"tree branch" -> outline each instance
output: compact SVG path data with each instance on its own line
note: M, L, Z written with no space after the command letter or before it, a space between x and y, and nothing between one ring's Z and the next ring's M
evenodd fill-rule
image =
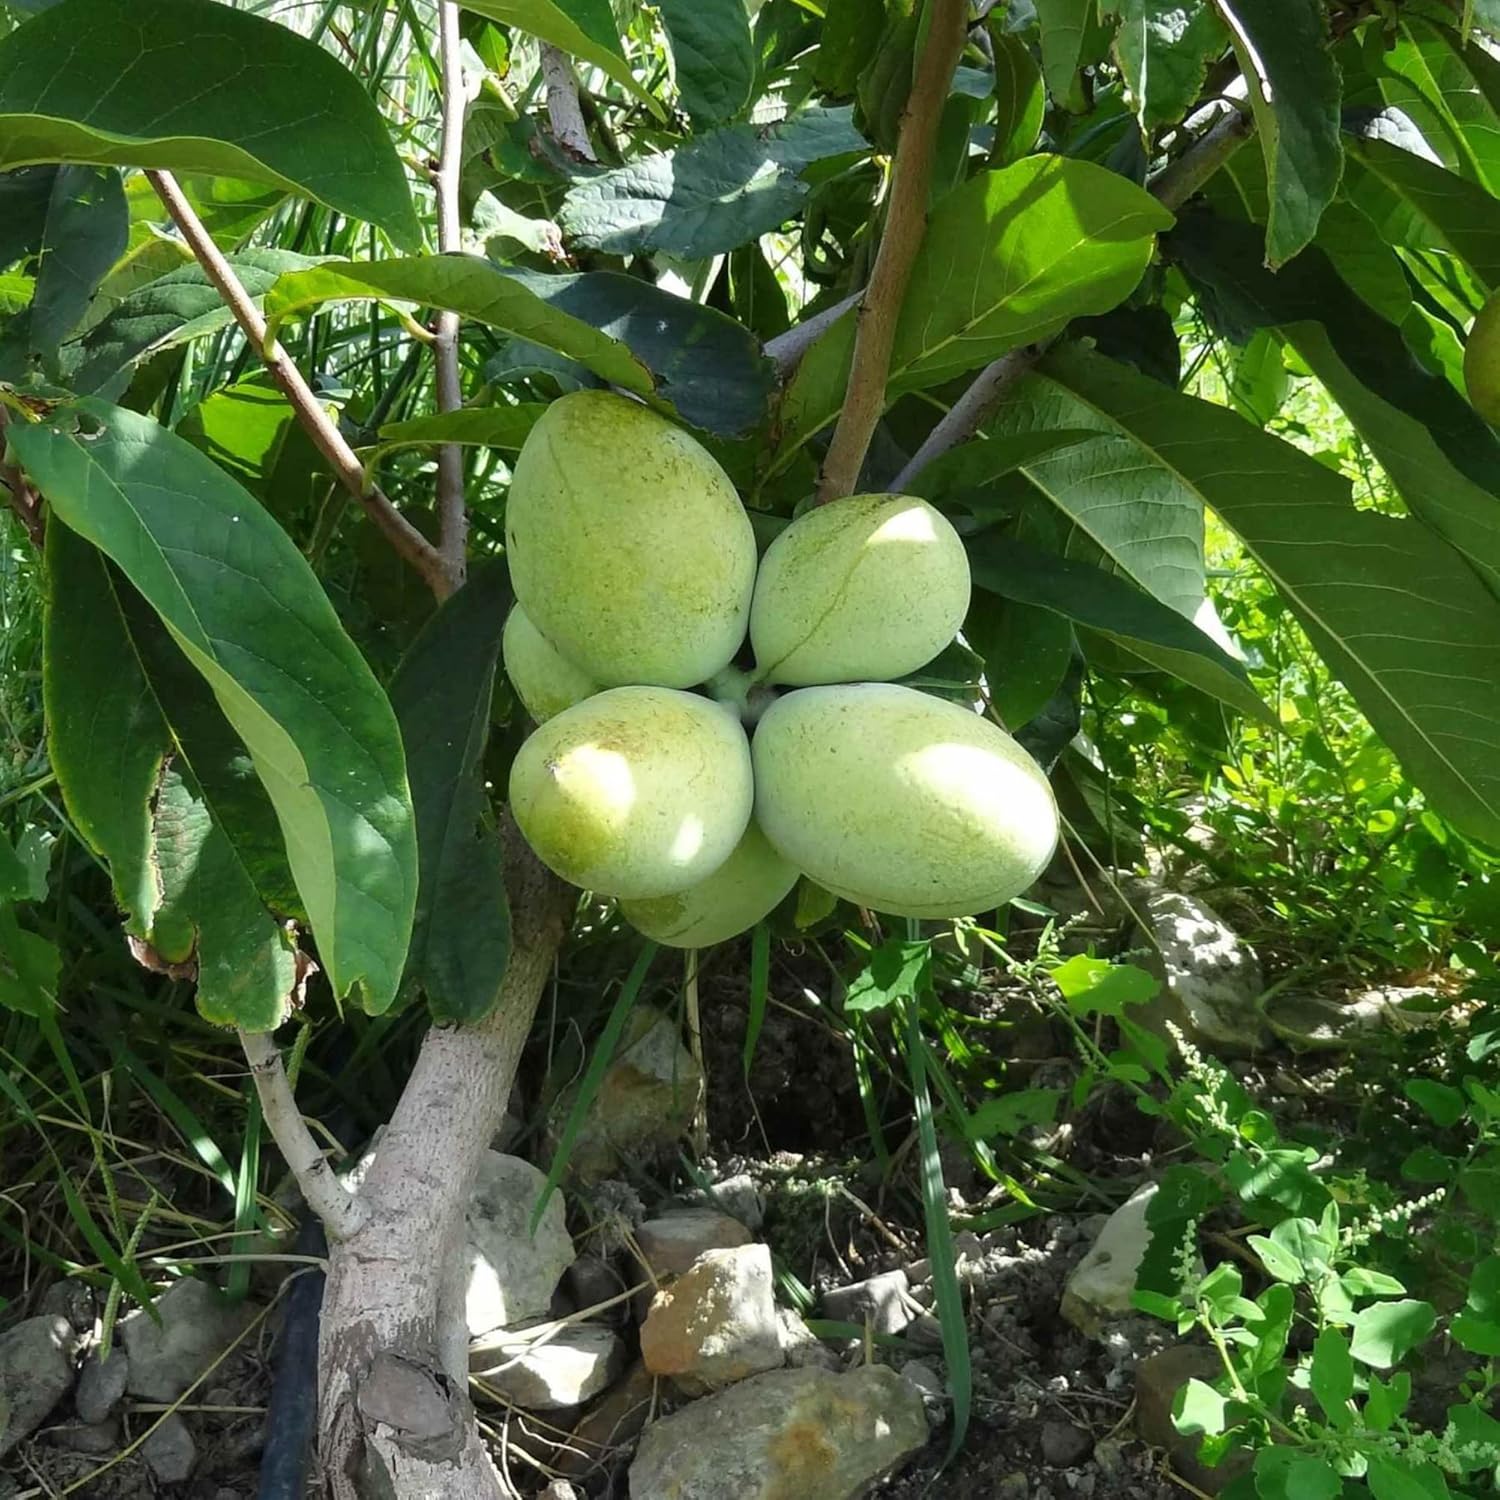
M39 551L44 544L45 524L39 495L17 466L3 462L6 443L4 429L11 414L0 404L0 483L5 486L9 505L25 528L32 543Z
M462 68L458 5L452 0L439 0L438 15L442 80L442 127L439 165L435 183L439 251L454 254L461 249L459 197L462 146L467 100ZM460 587L465 577L468 526L462 447L446 442L437 449L437 503L439 519L439 549L450 586ZM440 412L456 411L463 404L459 352L460 319L458 313L446 309L437 314L434 346L437 406Z
M281 1051L269 1034L240 1031L240 1039L260 1100L263 1116L310 1210L321 1220L331 1239L347 1239L360 1230L368 1219L367 1211L337 1178L311 1134L298 1108L284 1069Z
M580 103L577 80L567 55L551 44L543 44L541 51L541 64L547 91L546 102L553 135L559 144L578 161L592 163L597 160Z
M876 426L882 413L897 322L910 274L925 232L933 155L940 118L966 36L967 0L932 0L928 36L900 122L884 231L860 308L847 394L821 471L817 497L819 504L849 494L854 489Z
M899 492L940 456L975 435L1007 393L1043 356L1053 339L1009 352L985 367L935 427L917 451L891 482L891 488ZM1201 136L1182 156L1161 171L1148 185L1151 193L1167 207L1175 211L1191 198L1253 133L1254 121L1249 114L1234 108Z
M784 382L791 377L810 345L851 308L859 304L862 293L855 292L806 319L766 342L764 352L776 365L778 377Z
M439 551L405 519L378 487L368 484L360 461L279 343L267 348L265 320L224 255L215 244L171 173L151 170L146 175L203 270L223 298L248 341L258 353L314 443L333 468L341 482L362 505L399 554L414 566L440 599L455 587Z

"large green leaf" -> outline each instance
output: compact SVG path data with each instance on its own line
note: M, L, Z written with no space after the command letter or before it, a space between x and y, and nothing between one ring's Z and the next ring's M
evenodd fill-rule
M1273 275L1257 266L1246 228L1203 213L1185 218L1172 237L1174 254L1218 314L1240 329L1278 328L1335 397L1395 483L1410 511L1467 557L1500 597L1500 441L1445 378L1423 368L1411 355L1397 326L1373 315L1316 248L1304 252L1294 264Z
M449 412L438 412L384 425L379 432L379 443L365 456L366 467L371 467L387 454L400 449L451 443L517 452L546 408L544 403L532 402L510 406L468 407Z
M1112 48L1141 128L1148 131L1181 121L1198 98L1210 62L1224 51L1228 38L1210 0L1101 0L1101 9L1119 17Z
M1455 255L1467 264L1491 292L1500 288L1500 203L1486 190L1439 165L1383 140L1359 139L1350 142L1352 165L1345 188L1353 203L1365 214L1384 243L1410 250L1429 248Z
M994 166L1004 166L1030 154L1037 142L1045 115L1046 93L1039 67L1023 40L1003 27L1001 11L995 10L990 15L989 33L995 57L995 86L996 108L995 138L989 159Z
M232 321L232 314L199 265L185 265L128 293L102 320L64 350L64 370L70 388L82 394L114 395L125 387L136 364L154 354L224 328ZM280 275L318 263L312 258L277 249L247 250L229 259L252 300L258 301Z
M1273 268L1292 258L1312 239L1323 211L1336 193L1342 170L1340 119L1341 81L1330 49L1327 17L1321 0L1213 0L1228 29L1247 83L1267 169L1270 197L1265 259Z
M65 0L0 40L0 167L67 161L215 174L271 183L382 227L402 248L416 248L422 238L401 165L377 108L362 86L332 55L283 26L208 0Z
M990 533L969 541L974 582L982 589L1019 603L1044 608L1100 633L1152 665L1181 678L1244 713L1269 720L1269 711L1250 683L1243 666L1202 630L1123 578L1087 564L1056 556L1019 538Z
M1299 619L1335 676L1350 689L1366 716L1439 811L1473 837L1500 845L1500 604L1460 555L1420 523L1355 508L1348 481L1288 444L1261 432L1228 410L1178 393L1102 357L1070 348L1047 359L1042 378L1064 385L1135 443L1135 462L1212 509L1240 536Z
M267 902L267 891L285 890L284 861L271 808L211 696L138 598L93 546L63 524L50 526L46 546L47 597L44 615L44 683L50 759L76 827L107 862L131 933L150 947L155 962L196 966L198 1007L212 1020L258 1030L271 1029L284 1017L296 980L296 958ZM203 788L207 782L219 793L215 808ZM296 908L271 896L283 916Z
M51 360L64 338L81 319L95 291L127 247L128 213L118 171L74 165L61 167L55 177L44 229L29 331L32 348Z
M40 247L57 167L49 165L0 173L0 267L9 266L37 252Z
M529 33L567 53L600 69L649 105L659 117L665 117L660 103L637 82L621 51L609 0L461 0L463 8Z
M1043 75L1054 99L1066 109L1081 111L1084 101L1078 77L1088 32L1096 17L1096 0L1038 0L1036 7L1039 24Z
M773 374L754 337L728 317L617 272L595 272L576 275L548 275L501 268L474 256L443 255L369 263L333 262L283 277L266 296L265 309L272 332L291 315L304 314L329 301L378 299L448 308L577 361L605 380L640 395L703 429L731 437L755 425L764 416Z
M60 523L82 534L108 555L158 614L178 646L205 680L245 746L277 812L292 871L335 993L354 996L371 1012L387 1008L396 994L411 928L416 892L415 836L400 737L388 700L347 635L311 570L283 531L253 498L193 446L145 417L86 398L57 409L50 420L9 428L14 449Z
M419 894L406 978L424 991L434 1018L441 1022L472 1021L484 1016L495 1004L510 952L510 929L499 835L490 814L482 762L491 720L491 699L503 625L511 600L508 574L501 563L492 560L472 569L468 582L432 617L407 652L391 684L391 696L405 743L417 825L420 871Z
M889 396L963 375L1013 349L1057 332L1074 317L1108 311L1131 294L1150 260L1156 233L1170 226L1173 217L1151 196L1116 173L1080 160L1037 154L998 171L981 173L943 198L933 211L900 315L891 362ZM855 317L851 311L813 345L788 388L781 412L782 440L775 468L783 467L797 447L833 420L842 403L854 341Z
M578 246L622 255L658 251L690 260L733 250L780 226L797 212L809 189L797 174L815 160L860 154L869 148L849 121L849 110L809 110L764 134L746 124L713 131L675 151L639 158L624 166L584 180L569 192L557 219L568 238Z
M672 51L681 106L697 125L715 125L735 118L750 104L757 73L757 59L744 0L659 0Z

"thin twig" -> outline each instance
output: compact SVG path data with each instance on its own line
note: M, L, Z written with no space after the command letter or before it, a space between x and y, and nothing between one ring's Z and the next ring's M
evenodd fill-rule
M309 1208L318 1216L331 1238L346 1239L359 1230L367 1216L365 1208L340 1182L313 1138L299 1109L285 1072L280 1049L269 1034L240 1031L240 1039L260 1100L263 1116Z
M342 484L353 494L399 554L414 566L440 599L454 588L440 552L398 512L379 488L368 483L360 461L279 342L268 345L266 322L232 267L212 239L171 173L151 170L146 175L203 270L222 297L249 342L258 353L314 443L333 468Z
M541 49L541 65L547 91L546 101L552 132L559 145L578 161L592 163L597 160L580 103L577 80L568 57L560 49L545 43Z
M458 6L454 0L439 0L438 11L442 81L442 128L439 165L435 182L439 251L456 254L461 248L459 200L463 134L467 102L462 65ZM439 520L439 549L451 586L460 587L465 577L468 524L462 447L446 442L437 449L437 501ZM434 345L437 406L440 412L457 411L463 403L459 351L460 317L452 310L438 312Z
M900 492L936 459L976 434L1013 386L1035 366L1054 340L1047 340L1006 353L985 367L928 435L916 453L891 482L890 489ZM1254 130L1253 117L1236 109L1205 132L1182 156L1163 170L1149 183L1149 191L1169 209L1177 210L1202 187Z
M766 342L763 352L775 362L778 375L784 383L793 373L807 350L827 329L860 301L861 293L856 292L831 305Z
M818 503L848 495L856 485L872 437L885 406L886 388L898 317L912 269L925 232L933 156L940 119L966 36L967 0L933 0L928 35L902 115L893 165L885 226L868 285L861 301L847 394L819 477Z
M17 466L4 463L5 439L4 429L10 415L4 406L0 404L0 482L6 489L9 505L25 528L33 545L40 550L45 539L45 523L39 495Z
M1176 211L1195 194L1253 133L1255 120L1249 112L1230 106L1227 114L1222 117L1181 156L1166 166L1149 184L1149 190L1167 208Z

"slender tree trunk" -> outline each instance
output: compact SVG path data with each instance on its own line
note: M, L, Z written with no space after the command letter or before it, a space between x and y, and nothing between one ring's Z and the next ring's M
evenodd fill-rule
M512 956L497 1008L479 1025L432 1028L357 1194L365 1218L350 1238L332 1243L321 1325L319 1453L336 1498L490 1500L509 1493L478 1436L467 1391L466 1340L463 1335L464 1213L479 1164L500 1122L537 1006L553 968L573 899L512 836L507 842L513 930Z

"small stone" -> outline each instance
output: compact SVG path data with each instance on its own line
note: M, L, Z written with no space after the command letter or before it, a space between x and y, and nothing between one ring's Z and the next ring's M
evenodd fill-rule
M566 1273L564 1282L578 1310L596 1310L628 1290L628 1285L611 1261L592 1253L584 1253L575 1260Z
M1125 1453L1120 1441L1113 1439L1103 1439L1094 1445L1093 1456L1094 1463L1104 1475L1112 1477L1124 1471L1125 1464Z
M909 1360L900 1370L901 1377L927 1396L944 1397L946 1393L945 1385L940 1376L925 1362L918 1360Z
M617 1457L631 1446L657 1406L655 1379L638 1360L616 1385L604 1394L575 1425L567 1443L560 1447L553 1461L553 1467L571 1480L582 1480L603 1466L612 1465Z
M126 1393L129 1370L129 1359L122 1348L114 1347L107 1360L101 1360L98 1351L91 1351L82 1365L74 1398L75 1409L81 1421L87 1424L100 1424L109 1417Z
M796 1369L811 1366L832 1370L840 1369L841 1363L836 1352L817 1337L798 1314L788 1308L777 1308L778 1333L785 1362Z
M996 1500L1031 1500L1033 1493L1029 1476L1019 1470L1003 1477L996 1490Z
M74 1376L72 1359L77 1340L73 1325L62 1315L47 1314L25 1319L0 1335L0 1456L34 1432L72 1388Z
M629 1471L631 1500L770 1500L796 1495L811 1500L854 1500L927 1443L928 1431L922 1396L886 1366L864 1366L840 1376L816 1369L784 1369L755 1376L703 1400L695 1401L648 1428Z
M172 1413L164 1418L151 1432L142 1445L140 1452L157 1480L164 1484L177 1484L185 1482L191 1475L197 1456L195 1443L186 1422L180 1414Z
M530 1226L534 1206L547 1181L545 1175L529 1162L489 1150L484 1156L466 1214L466 1252L469 1270L466 1298L467 1327L471 1337L479 1337L498 1328L512 1327L548 1312L554 1290L575 1256L566 1226L562 1194L553 1193L533 1236Z
M564 1479L555 1479L541 1491L538 1500L578 1500L578 1493L572 1484Z
M652 1374L673 1376L684 1391L694 1395L780 1366L783 1360L774 1299L770 1253L766 1245L757 1244L704 1252L687 1272L657 1296L641 1330L641 1354Z
M943 1334L941 1322L936 1316L924 1312L913 1319L904 1330L904 1336L910 1344L932 1350L940 1350L943 1346Z
M612 1174L624 1159L646 1158L674 1144L691 1126L704 1090L702 1070L682 1042L676 1021L652 1006L638 1005L632 1010L619 1046L576 1137L568 1160L568 1172L585 1185ZM575 1091L569 1088L559 1097L550 1113L554 1141L571 1108Z
M1061 1311L1064 1318L1080 1330L1096 1336L1109 1319L1130 1313L1138 1272L1151 1236L1146 1214L1157 1189L1156 1182L1144 1184L1106 1220L1090 1250L1071 1273L1062 1296Z
M601 1325L586 1323L567 1324L543 1341L530 1340L523 1332L506 1336L504 1331L491 1335L470 1350L469 1369L518 1406L532 1410L556 1410L580 1405L608 1387L625 1363L625 1347L617 1335Z
M650 1269L658 1278L680 1275L688 1270L701 1254L708 1250L738 1247L750 1243L752 1236L744 1224L737 1219L711 1208L688 1208L674 1210L640 1223L635 1232L636 1241Z
M96 1311L92 1289L84 1282L71 1278L65 1278L51 1284L43 1295L37 1311L41 1314L61 1316L67 1319L79 1334L88 1333L93 1327Z
M196 1278L183 1278L155 1300L158 1323L144 1310L133 1311L118 1326L120 1346L127 1358L127 1392L151 1402L173 1402L234 1342L256 1312L249 1303L231 1303L212 1284Z
M847 1323L863 1328L867 1325L874 1334L898 1335L911 1324L916 1313L911 1303L908 1278L903 1270L897 1269L852 1285L829 1289L822 1296L822 1316L831 1321Z
M120 1430L118 1421L111 1419L94 1424L76 1423L53 1427L44 1434L52 1444L70 1451L92 1456L99 1456L113 1452L120 1446Z
M696 1195L695 1201L729 1215L738 1220L752 1231L758 1231L764 1222L764 1200L752 1177L747 1173L739 1173L714 1184Z
M1042 1424L1041 1447L1044 1461L1052 1467L1067 1468L1082 1463L1089 1455L1093 1446L1092 1435L1085 1430L1071 1423L1059 1421L1049 1421Z

